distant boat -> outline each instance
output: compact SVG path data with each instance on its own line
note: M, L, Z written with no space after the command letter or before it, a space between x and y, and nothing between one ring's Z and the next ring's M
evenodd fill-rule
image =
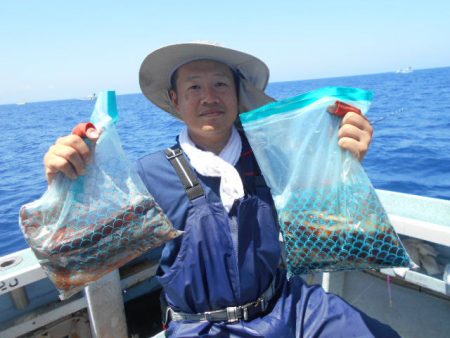
M402 68L396 71L396 73L404 74L411 73L413 72L413 68L410 66L409 66L405 68Z
M87 101L91 101L96 100L97 97L95 93L91 94L93 95L89 95L85 97L78 99L80 100Z
M18 105L24 105L28 103L24 100L22 100L16 103Z

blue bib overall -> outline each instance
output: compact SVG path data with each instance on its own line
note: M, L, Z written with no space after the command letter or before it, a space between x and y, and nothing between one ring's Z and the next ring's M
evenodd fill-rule
M220 178L199 176L205 195L190 201L178 176L162 151L138 160L138 171L150 192L177 228L185 231L182 236L166 244L161 259L162 276L159 277L168 305L176 311L187 313L201 313L244 304L254 301L263 293L274 279L277 293L266 312L249 321L242 320L235 322L181 321L171 321L166 334L171 337L372 337L399 337L394 331L357 310L335 295L326 294L320 286L309 286L296 276L287 281L284 271L279 268L281 254L278 228L274 217L273 204L269 189L258 181L259 170L249 145L243 137L243 151L236 167L243 181L245 196L235 202L229 213L224 209L219 196Z

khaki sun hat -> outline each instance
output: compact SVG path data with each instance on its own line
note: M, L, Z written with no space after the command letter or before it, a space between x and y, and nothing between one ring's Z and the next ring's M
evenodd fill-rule
M139 81L142 92L147 98L157 106L178 118L180 117L170 99L169 92L171 88L171 77L176 70L181 66L190 62L198 60L212 60L224 63L230 67L239 77L240 88L239 89L239 111L240 113L255 109L275 100L264 93L269 77L269 70L265 63L253 56L239 51L222 47L216 44L206 43L187 43L170 45L156 50L149 54L144 60L141 66L139 74Z

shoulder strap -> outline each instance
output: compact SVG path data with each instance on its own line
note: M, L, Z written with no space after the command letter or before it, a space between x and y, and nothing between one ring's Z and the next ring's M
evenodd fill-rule
M244 178L243 179L249 183L247 184L254 184L255 188L264 187L268 187L265 180L261 173L261 171L255 157L251 155L254 153L248 145L248 150L244 151L240 156L245 160L240 163L243 163Z
M261 174L254 176L255 184L256 187L267 187L267 185L264 178Z
M181 181L184 187L188 197L191 201L197 198L201 197L205 195L204 191L195 173L193 172L184 155L182 149L175 147L165 149L166 157L173 166Z

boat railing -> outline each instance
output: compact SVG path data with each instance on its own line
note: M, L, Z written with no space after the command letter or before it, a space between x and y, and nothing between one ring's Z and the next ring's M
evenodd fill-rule
M92 337L127 337L127 329L124 308L124 296L126 292L139 284L152 279L156 272L158 266L157 261L146 260L141 264L124 271L114 271L101 279L85 288L84 292L63 301L59 301L27 311L29 304L27 288L47 278L36 258L30 249L25 249L0 258L0 297L8 297L10 302L16 310L21 310L24 314L11 318L5 313L6 320L0 320L0 336L5 338L21 336L33 331L83 309L87 310L89 317L90 332ZM380 190L376 191L397 232L401 235L413 237L434 243L446 249L445 254L450 258L450 201ZM444 297L450 297L450 287L443 280L410 270L400 273L394 269L383 269L376 273L396 278L421 287ZM334 292L339 294L345 282L342 273L325 273L304 277L307 281L321 283L325 290Z
M89 317L90 328L92 337L127 337L127 328L124 309L124 294L129 289L152 278L155 274L159 263L146 260L119 274L118 270L113 271L96 282L86 287L83 292L66 300L59 301L34 309L31 313L27 312L19 317L8 320L0 324L0 338L17 337L37 329L83 309L87 309ZM0 296L7 294L14 307L19 310L26 310L29 304L26 287L47 278L45 273L38 262L31 249L25 249L0 258Z

